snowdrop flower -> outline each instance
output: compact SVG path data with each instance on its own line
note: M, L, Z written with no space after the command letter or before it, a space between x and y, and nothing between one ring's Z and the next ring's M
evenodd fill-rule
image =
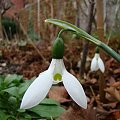
M104 64L101 58L100 57L99 53L95 53L95 55L93 59L92 58L91 67L91 71L97 71L98 69L102 70L100 71L104 73L105 69L105 68Z
M53 58L49 67L48 70L45 71L41 73L40 74L33 82L29 87L25 93L23 97L22 102L20 108L23 109L28 109L33 107L37 105L45 98L49 91L52 86L52 84L56 84L60 82L63 82L64 86L71 97L78 105L85 109L87 108L87 101L86 96L82 87L82 86L76 78L71 74L67 71L64 65L63 58L64 49L62 54L61 52L57 57L56 55L56 51L60 52L59 50L64 48L63 45L64 44L62 39L60 38L55 41L58 41L54 43L53 50L52 54Z

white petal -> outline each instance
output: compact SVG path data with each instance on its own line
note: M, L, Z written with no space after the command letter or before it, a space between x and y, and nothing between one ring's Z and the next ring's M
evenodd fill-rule
M62 70L63 71L65 67L64 66L63 59L52 59L51 63L48 69L52 71L53 71L53 75L54 73L58 73L62 74Z
M79 82L74 76L65 70L64 71L63 76L62 80L63 78L63 83L67 91L71 97L77 104L85 109L87 108L87 99L81 84Z
M97 71L99 69L98 64L97 58L95 56L92 60L91 65L91 71Z
M56 59L52 59L52 60L48 69L49 70L53 71L55 67L56 61Z
M101 58L99 56L98 61L98 65L101 71L104 73L105 69L104 63L103 62Z
M44 72L39 75L33 82L29 87L25 93L23 97L22 102L20 108L23 109L28 109L33 107L40 103L46 96L49 91L50 87L51 89L52 83L52 75L50 71L48 70Z
M100 54L99 53L95 53L95 56L94 56L97 60L100 56Z
M56 59L56 62L54 72L53 74L58 73L62 74L63 70L64 70L64 66L63 59Z
M57 80L56 82L54 79L52 84L55 85L61 82L63 81L61 80L62 81Z
M51 63L48 69L48 70L52 71L53 78L52 81L53 79L53 84L59 84L57 83L62 82L62 79L55 80L54 81L54 76L57 74L59 74L61 77L62 78L62 75L65 68L64 64L63 59L52 59Z

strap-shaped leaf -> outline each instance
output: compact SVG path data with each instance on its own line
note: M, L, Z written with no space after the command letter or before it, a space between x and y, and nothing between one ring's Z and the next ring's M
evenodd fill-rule
M93 43L101 48L111 56L117 60L119 63L120 61L120 55L117 53L112 49L104 43L90 35L83 30L79 28L74 25L64 21L56 19L46 19L45 22L54 24L64 29L66 29L71 30L77 32L75 33L81 36L81 37Z

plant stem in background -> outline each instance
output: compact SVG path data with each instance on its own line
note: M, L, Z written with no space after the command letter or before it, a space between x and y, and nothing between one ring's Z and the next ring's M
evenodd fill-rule
M89 42L87 41L83 41L83 52L81 60L80 73L80 78L83 78L84 76L85 68L86 60L88 52ZM93 19L94 17L93 13L94 7L94 0L90 0L89 10L88 23L86 30L86 31L89 35L91 32Z
M3 39L2 26L2 24L1 13L0 14L0 39Z
M104 6L103 0L96 0L96 5L97 13L96 11L97 19L97 31L99 39L103 41L101 42L104 42L104 15L103 4ZM105 83L104 74L100 72L99 77L99 88L100 100L103 102L105 102L105 94L104 90L106 85ZM105 55L104 56L103 52L100 52L100 54L102 58L103 62L105 60L103 59Z
M63 10L63 0L57 0L57 19L61 19L62 18ZM55 34L56 36L59 30L59 28L57 26L55 29Z
M79 27L80 27L80 0L76 0L75 3L76 1L76 26Z
M54 9L53 4L53 0L51 0L50 6L50 10L51 14L50 13L51 18L54 18ZM53 33L51 34L50 35L50 39L54 39L54 33ZM52 28L54 28L52 24L51 23L50 30L50 31L54 31L54 29Z
M38 4L37 5L37 20L38 32L40 36L40 0L37 0Z

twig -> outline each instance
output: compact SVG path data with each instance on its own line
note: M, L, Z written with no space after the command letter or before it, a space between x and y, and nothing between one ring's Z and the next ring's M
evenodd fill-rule
M90 89L92 93L94 98L95 98L95 94L93 90L92 86L90 86Z
M20 28L23 32L23 34L27 37L27 41L31 44L40 56L46 63L47 61L43 56L39 50L34 43L29 37L23 26L15 16L14 17L19 23Z
M103 0L96 0L96 5L97 13L96 11L97 17L97 31L99 39L104 42L104 14L103 10L104 12L103 8L103 4L104 6ZM100 97L100 101L105 102L105 94L104 90L106 85L104 77L104 73L100 72L99 77L99 89ZM100 54L104 62L104 53L102 52L100 52Z
M42 55L41 53L35 45L31 39L30 39L25 30L21 23L19 23L20 25L21 30L22 30L24 35L26 36L28 41L34 48L38 53L43 60L46 61L46 60Z

